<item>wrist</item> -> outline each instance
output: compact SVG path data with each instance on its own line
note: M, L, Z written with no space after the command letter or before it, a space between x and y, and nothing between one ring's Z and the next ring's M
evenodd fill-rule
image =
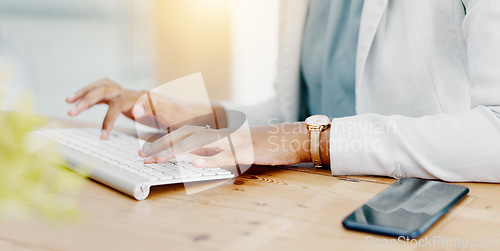
M280 132L282 137L283 142L286 142L284 150L287 151L293 151L298 162L311 162L310 146L309 133L306 124L303 122L295 122L293 123L285 123L280 125L281 129Z
M320 133L320 157L323 164L329 166L330 164L330 128L328 128ZM306 142L302 145L305 146L301 148L302 151L300 155L301 157L301 162L312 162L311 152L311 148L310 144L311 142L310 137L310 133L304 123L305 129L305 134L302 135L302 140L304 140L300 142Z
M310 135L309 131L305 122L300 122L300 137L299 142L302 142L299 155L300 162L312 162L311 152Z
M331 127L321 132L320 137L320 155L323 165L329 166L330 164L330 139Z
M331 124L331 119L324 115L314 115L309 117L305 120L306 126L309 132L309 139L310 145L309 150L312 161L314 166L318 168L330 164L329 155L329 136Z

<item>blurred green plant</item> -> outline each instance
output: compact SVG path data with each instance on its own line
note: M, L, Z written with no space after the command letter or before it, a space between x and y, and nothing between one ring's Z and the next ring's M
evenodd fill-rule
M74 195L78 192L84 178L80 175L65 168L65 161L51 143L29 133L47 123L44 118L31 113L31 99L27 96L22 98L17 103L18 111L0 111L0 219L17 219L36 218L45 220L52 225L63 221L79 219L80 214L76 206L76 199ZM2 87L5 86L5 75L0 66L0 101L4 101Z

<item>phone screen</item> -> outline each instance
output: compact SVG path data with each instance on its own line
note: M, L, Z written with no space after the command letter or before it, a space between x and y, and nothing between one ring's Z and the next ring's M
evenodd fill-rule
M397 237L402 236L416 238L424 232L455 204L468 193L469 189L467 187L436 181L432 181L413 178L405 178L397 181L377 195L343 220L343 226L349 229L385 235Z

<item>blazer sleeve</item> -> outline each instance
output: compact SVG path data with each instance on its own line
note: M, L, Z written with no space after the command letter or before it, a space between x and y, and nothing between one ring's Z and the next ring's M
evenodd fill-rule
M467 13L462 24L467 47L471 102L472 106L470 111L459 114L441 114L416 118L400 116L385 116L374 114L366 114L333 120L330 143L332 175L376 175L389 176L394 170L395 164L399 163L408 176L453 181L500 182L500 28L500 0L463 0Z

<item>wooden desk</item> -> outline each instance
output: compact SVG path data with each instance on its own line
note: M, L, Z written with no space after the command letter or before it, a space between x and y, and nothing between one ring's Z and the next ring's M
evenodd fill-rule
M252 168L242 176L211 189L187 196L182 185L171 185L153 188L149 198L144 201L139 201L91 180L86 181L79 198L79 205L85 219L78 223L67 223L57 227L52 227L40 222L3 222L0 227L0 250L173 250L212 249L239 250L243 249L268 250L365 250L377 240L379 245L390 238L345 230L341 224L343 218L394 181L388 178L350 176L332 177L328 170L316 170L312 168L258 166ZM474 240L489 241L492 247L500 249L500 185L468 183L470 194L419 239L445 238L449 241L466 239L472 246ZM439 243L433 249L447 249ZM408 245L403 249L416 249Z

